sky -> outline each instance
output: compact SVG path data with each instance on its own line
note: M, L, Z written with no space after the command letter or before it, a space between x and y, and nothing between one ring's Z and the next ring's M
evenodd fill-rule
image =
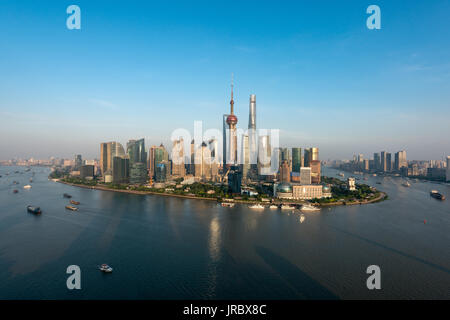
M360 152L371 158L374 152L407 150L408 159L443 159L450 151L450 1L208 1L32 1L0 0L0 161L16 157L24 158L71 157L80 153L86 159L99 158L100 142L119 140L125 147L127 140L145 138L147 147L161 144L170 145L170 135L175 129L184 128L192 132L196 120L203 120L203 128L222 128L222 114L229 112L231 73L234 78L234 96L238 127L248 127L249 94L257 94L257 128L280 129L280 145L288 147L319 147L321 159L349 159ZM81 30L68 30L66 8L74 3L81 8ZM374 3L381 9L381 29L368 30L366 8Z

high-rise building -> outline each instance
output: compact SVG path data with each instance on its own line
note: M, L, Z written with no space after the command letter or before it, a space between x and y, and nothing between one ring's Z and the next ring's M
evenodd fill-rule
M446 163L446 181L449 182L450 182L450 156L447 156Z
M381 161L380 154L378 153L374 153L374 169L375 171L379 171L381 168Z
M380 171L384 171L383 172L387 171L387 161L386 152L384 151L381 152L380 161Z
M257 168L258 144L257 140L256 123L256 95L252 94L250 95L249 110L249 122L248 126L249 146L250 164L251 176L255 175Z
M242 163L241 165L242 177L245 181L246 180L250 178L250 152L249 139L249 135L245 134L243 135L242 136L242 157L241 161Z
M114 156L113 159L112 181L114 183L122 184L124 183L128 183L129 181L129 161L128 157L124 156Z
M156 167L160 162L164 161L168 162L165 168L167 176L169 173L170 175L170 169L168 165L169 161L169 156L167 151L163 145L162 143L160 146L152 146L150 149L149 160L150 164L149 169L149 174L152 178L155 177L156 171Z
M144 139L139 139L141 140L129 140L127 144L127 153L129 157L130 164L139 163L143 163L145 164L147 160L147 153L145 149L145 144Z
M129 180L130 184L142 185L146 183L148 178L147 169L146 163L140 162L136 162L132 164L130 164L129 176Z
M292 148L292 172L297 172L299 173L302 166L301 160L302 158L302 149L300 148Z
M319 160L319 150L320 149L312 147L314 148L306 148L304 151L304 166L306 167L310 167L311 163L311 161L315 160Z
M290 182L290 166L288 160L282 160L280 168L280 181L283 182Z
M129 164L130 168L129 173L130 177L129 178L131 184L145 184L147 181L147 167L146 163L147 159L147 153L145 149L145 143L143 138L139 140L132 140L128 141L127 146L127 152L129 160Z
M82 165L80 168L80 178L83 179L93 179L95 174L94 171L94 166L92 165Z
M101 174L106 182L106 176L109 176L108 181L112 180L114 165L114 157L124 158L126 157L123 146L118 142L109 142L105 143L101 143L100 148L100 166Z
M391 153L386 153L386 170L384 171L391 172L392 170L392 164Z
M228 164L233 165L237 164L237 140L236 125L238 121L237 117L234 114L234 110L233 87L233 83L231 83L231 90L230 111L230 115L227 117L226 121L228 125L229 131L229 159Z
M211 156L211 151L205 142L203 142L200 147L195 150L195 178L198 180L203 180L205 181L213 179L213 171L212 167L214 166L217 167L217 163L213 163ZM218 170L214 170L216 172Z
M184 142L183 138L179 137L181 138L173 141L172 154L172 176L176 178L184 177L185 175L185 161L184 146Z
M231 193L241 193L241 189L242 173L240 170L239 166L231 166L227 176L228 180L228 186Z
M315 184L319 184L321 180L321 164L319 160L312 160L310 165L311 171L311 183Z
M155 167L155 181L159 183L161 183L166 182L169 163L168 161L161 161L157 163Z
M394 169L395 171L400 172L402 167L407 167L406 153L407 152L403 150L396 153L395 152Z
M270 142L270 138L268 135L264 135L259 137L258 156L258 174L259 176L263 176L271 174L271 160L272 152Z
M300 184L305 185L310 185L311 183L311 167L301 167L300 170Z
M80 170L80 169L83 164L82 157L81 155L77 155L75 156L74 165L74 170Z

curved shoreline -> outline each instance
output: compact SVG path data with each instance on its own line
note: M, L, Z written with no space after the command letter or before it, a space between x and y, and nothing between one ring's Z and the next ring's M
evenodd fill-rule
M218 201L216 197L211 198L207 197L203 197L170 193L147 191L128 190L114 189L102 186L90 186L66 182L59 180L55 181L70 186L71 186L89 189L105 191L125 193L129 194L146 195L156 195L170 197L175 197L179 198L199 200ZM310 203L311 205L319 207L341 206L350 205L358 205L369 204L383 201L387 198L387 194L380 191L379 197L370 200L351 202L347 202L319 203ZM239 199L235 200L233 199L232 203L237 203L254 204L258 203L267 204L274 204L268 201L266 202L261 201L241 200ZM297 205L302 203L294 202L280 201L276 201L275 204Z

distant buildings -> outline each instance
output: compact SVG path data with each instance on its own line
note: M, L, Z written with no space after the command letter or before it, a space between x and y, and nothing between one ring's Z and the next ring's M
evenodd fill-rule
M93 179L95 175L94 168L95 168L94 165L82 165L80 168L80 178L82 179L91 180Z
M236 194L241 192L242 172L238 166L231 166L227 176L228 180L228 185L230 192Z
M447 156L446 163L446 181L449 182L450 182L450 156Z
M149 157L149 175L152 179L156 177L156 168L158 164L164 161L166 162L165 169L166 171L170 170L169 163L169 157L168 153L163 144L159 145L161 146L153 146L150 148Z
M129 159L124 150L123 146L118 142L109 142L105 143L101 143L100 148L100 165L101 173L105 182L126 183L122 181L128 181L128 177Z
M319 160L313 160L310 162L311 172L311 183L315 184L319 184L321 180L321 164Z

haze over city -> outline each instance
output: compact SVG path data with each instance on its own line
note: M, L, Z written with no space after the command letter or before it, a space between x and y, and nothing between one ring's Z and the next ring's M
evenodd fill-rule
M281 146L315 146L321 150L321 159L349 158L357 152L371 157L373 152L407 150L409 159L443 159L450 149L449 103L450 95L450 45L442 40L450 26L448 15L450 4L446 1L376 2L382 9L382 29L374 31L366 28L366 3L331 1L311 4L230 1L223 3L209 2L148 4L136 1L121 3L78 1L82 17L82 30L67 30L65 23L67 2L62 2L2 1L0 5L0 27L4 44L0 54L0 159L19 157L45 158L51 156L72 158L74 154L82 154L86 158L99 158L99 142L145 138L148 145L163 143L170 148L169 137L176 128L185 128L193 132L194 120L202 120L204 129L222 127L222 115L229 111L230 77L234 73L235 112L239 119L238 127L247 128L249 95L257 94L257 128L280 129Z

